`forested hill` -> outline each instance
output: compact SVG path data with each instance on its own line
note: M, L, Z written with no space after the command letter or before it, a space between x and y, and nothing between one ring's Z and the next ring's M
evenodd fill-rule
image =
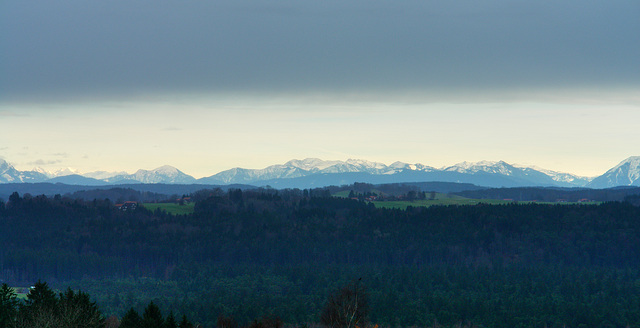
M241 263L283 264L287 263L346 264L454 264L504 263L587 265L624 267L640 265L640 208L618 202L606 203L599 206L555 205L492 205L410 208L405 211L379 208L363 202L331 197L306 197L300 193L235 191L208 196L197 201L194 215L174 216L161 211L151 212L141 207L134 211L122 212L106 201L84 201L41 196L22 198L14 194L7 204L0 205L2 260L8 278L69 278L85 276L126 275L134 268L149 276L163 276L168 266L191 261L209 261L232 264ZM29 260L39 258L36 266Z
M449 314L430 312L429 320L450 321L472 319L479 322L494 320L475 312L486 306L497 306L491 298L484 303L479 295L468 294L468 285L480 281L489 284L499 284L501 279L529 279L527 284L557 284L568 274L574 279L605 279L610 273L627 272L615 279L611 288L630 297L626 302L638 302L640 293L633 281L640 278L637 269L640 265L640 208L625 202L612 202L599 205L559 205L525 204L461 206L436 206L403 210L377 208L370 204L349 199L335 198L322 191L211 191L194 192L195 212L190 215L175 216L159 210L152 212L141 206L131 212L118 210L107 200L84 201L58 197L22 197L16 193L0 206L0 272L2 280L21 285L41 279L57 283L82 279L136 279L140 277L182 283L193 292L198 284L207 282L206 272L221 279L237 277L239 268L251 268L243 274L253 275L279 272L272 284L292 284L287 293L310 294L314 302L295 310L313 309L324 296L327 275L336 274L335 280L346 279L344 273L365 275L364 281L370 280L373 273L387 272L389 277L378 282L375 293L380 296L394 288L413 288L387 285L385 281L403 284L395 275L410 272L431 272L437 276L449 270L454 290L458 287L459 300L452 295ZM430 292L442 288L434 285L419 293L412 308L435 297L445 304L447 300ZM632 312L617 313L617 322L640 322L640 307ZM541 302L560 290L558 286L546 294L526 293L526 302ZM622 294L599 295L600 286L591 292L584 291L584 297L609 297L605 301L618 302ZM458 307L472 299L479 302L477 309L462 315ZM407 324L415 324L427 319L418 313L411 313L403 321ZM375 316L379 321L389 323L395 320L381 308ZM312 317L283 313L271 308L287 320ZM558 309L557 301L551 311L569 313L571 308ZM395 290L396 302L404 298L402 290ZM206 322L207 314L189 314ZM261 315L233 310L241 315L257 317ZM527 311L528 320L543 320ZM125 305L118 301L112 307L119 310ZM477 272L485 272L484 277L474 276ZM588 308L602 303L584 304ZM193 304L184 300L183 307ZM223 272L234 272L228 278ZM637 292L633 298L626 293Z

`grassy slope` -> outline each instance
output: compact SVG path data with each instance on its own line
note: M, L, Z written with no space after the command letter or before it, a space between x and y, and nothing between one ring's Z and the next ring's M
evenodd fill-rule
M141 205L152 211L154 211L159 208L169 213L178 215L185 214L189 214L193 213L194 209L194 203L189 203L184 205L180 205L175 203L145 203Z
M471 199L460 196L441 193L436 193L435 199L431 200L424 200L406 201L402 200L394 201L374 201L373 203L376 207L405 209L409 206L418 207L426 207L436 205L474 205L479 203L492 204L507 204L511 201L482 199ZM345 198L348 197L349 191L342 191L332 195L335 197L341 197ZM430 195L427 192L427 197Z

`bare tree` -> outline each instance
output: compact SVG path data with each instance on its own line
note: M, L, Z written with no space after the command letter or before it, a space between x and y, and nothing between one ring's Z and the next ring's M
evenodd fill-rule
M368 298L366 291L358 278L358 280L342 288L334 294L330 296L325 306L321 315L321 323L327 327L332 328L362 328L366 327L369 310Z
M112 315L105 319L105 328L116 328L120 327L120 321L117 316Z
M26 303L21 307L20 312L15 323L15 328L66 328L70 327L79 328L104 328L105 320L98 308L95 302L90 301L89 295L82 292L75 292L70 289L56 297L55 293L44 283L38 283L29 295Z
M238 328L239 326L237 322L233 317L220 315L217 320L216 324L217 328Z
M263 316L259 321L255 320L246 327L249 328L282 328L283 326L283 322L279 317L275 316Z

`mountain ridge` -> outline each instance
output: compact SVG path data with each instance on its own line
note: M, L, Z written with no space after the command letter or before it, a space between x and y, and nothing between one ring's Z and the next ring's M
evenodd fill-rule
M521 187L526 186L607 188L621 186L640 186L640 156L630 156L599 177L587 177L530 166L526 166L499 161L462 162L438 168L418 163L411 164L397 161L389 165L379 162L358 159L336 160L324 160L317 158L293 159L281 164L270 165L262 169L249 169L238 167L222 171L210 176L197 179L170 165L165 165L151 170L139 169L135 173L98 171L81 174L77 169L67 168L52 172L37 168L31 171L19 171L6 161L0 158L0 183L18 183L57 182L75 184L85 183L89 185L138 183L153 184L214 184L218 185L243 184L289 188L321 187L338 184L350 184L355 182L388 183L439 181L445 182L468 183L488 187Z

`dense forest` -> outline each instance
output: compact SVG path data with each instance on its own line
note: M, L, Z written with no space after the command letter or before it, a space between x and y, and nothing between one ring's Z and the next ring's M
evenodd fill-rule
M12 194L6 203L0 201L0 282L24 287L42 279L55 288L81 290L91 295L104 315L122 317L132 309L142 314L152 301L158 308L179 318L183 316L206 327L216 327L221 316L233 318L242 326L266 315L281 318L285 324L298 325L320 323L323 308L332 292L356 280L366 288L370 304L369 321L383 326L396 327L468 324L483 327L620 327L640 325L640 208L629 202L608 202L597 205L569 205L529 204L411 207L405 210L376 208L373 204L350 199L331 197L329 190L201 190L190 195L195 204L194 214L173 215L158 209L152 212L141 206L129 211L119 210L110 199L83 200L58 196L53 197Z

